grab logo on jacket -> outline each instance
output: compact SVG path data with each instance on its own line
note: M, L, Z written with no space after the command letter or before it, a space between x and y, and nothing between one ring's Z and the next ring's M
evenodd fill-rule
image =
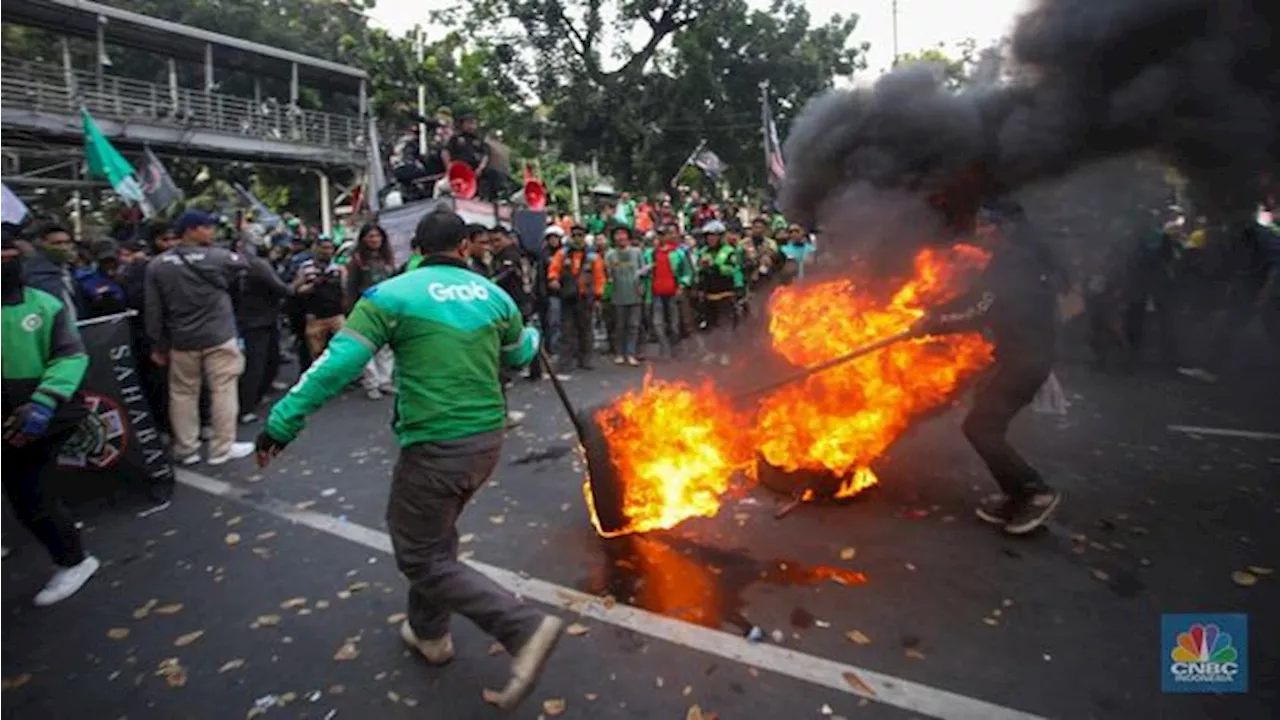
M489 290L481 284L476 282L471 282L463 284L449 284L434 282L428 285L427 289L428 293L434 300L442 302L449 301L466 301L487 300L491 297Z

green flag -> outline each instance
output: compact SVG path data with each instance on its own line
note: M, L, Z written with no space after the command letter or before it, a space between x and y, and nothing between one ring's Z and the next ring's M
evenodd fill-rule
M86 158L89 176L107 180L118 195L127 200L142 207L146 215L150 217L152 213L141 186L131 165L109 142L98 127L87 109L81 107Z

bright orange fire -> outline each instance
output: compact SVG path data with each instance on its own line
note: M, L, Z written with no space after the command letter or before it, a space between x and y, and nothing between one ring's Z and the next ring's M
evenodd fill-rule
M598 533L609 536L671 528L689 518L714 516L739 471L750 469L757 455L784 471L824 470L845 479L835 497L850 497L879 482L870 467L916 419L946 402L964 380L990 362L992 346L978 333L906 341L830 369L764 396L753 416L735 413L730 400L711 387L646 379L642 390L629 392L597 415L621 486L626 527L616 532L603 532L591 503L590 478L584 489ZM885 304L850 279L785 287L774 292L769 303L769 328L773 350L796 367L809 367L844 354L859 346L905 330L930 307L951 298L961 286L961 276L984 267L988 254L972 246L960 245L948 249L923 251L916 257L913 276Z
M991 361L991 346L978 334L964 334L906 341L836 367L779 390L762 401L756 423L760 454L768 463L787 471L823 469L846 479L836 497L850 497L878 482L869 467L907 428L914 419L945 402L965 378ZM842 280L813 285L784 287L773 293L770 304L770 330L773 348L792 364L805 368L837 357L854 348L906 330L930 307L954 295L959 274L982 267L987 255L969 245L944 251L926 250L916 258L914 278L899 289L887 305L860 291L855 282Z
M647 377L640 391L630 391L595 416L604 434L621 486L623 501L622 514L629 520L625 528L615 532L604 532L592 506L590 511L598 532L605 537L670 528L689 518L715 515L735 473L751 461L751 448L742 435L749 419L737 417L730 405L709 383L697 389L683 382L668 382ZM590 508L593 502L589 484L583 487Z

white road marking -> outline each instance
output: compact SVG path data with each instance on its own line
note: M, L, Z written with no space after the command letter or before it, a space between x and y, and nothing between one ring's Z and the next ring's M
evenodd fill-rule
M769 644L752 644L742 637L656 614L620 603L605 605L605 599L470 559L466 563L522 597L704 653L913 712L945 720L1046 720L1039 716L857 666L842 663ZM325 514L296 508L280 500L268 500L252 497L254 491L184 469L175 470L178 483L236 502L383 553L393 552L388 534ZM854 686L860 680L867 690ZM855 676L853 685L845 675Z
M1166 426L1169 431L1195 435L1236 437L1240 438L1260 440L1280 440L1280 433L1219 428L1176 425Z

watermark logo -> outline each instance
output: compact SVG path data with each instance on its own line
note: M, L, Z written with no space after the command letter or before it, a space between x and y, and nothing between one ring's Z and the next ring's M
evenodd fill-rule
M1247 614L1164 614L1161 621L1162 650L1162 691L1167 692L1192 693L1246 693L1248 688L1247 653Z

